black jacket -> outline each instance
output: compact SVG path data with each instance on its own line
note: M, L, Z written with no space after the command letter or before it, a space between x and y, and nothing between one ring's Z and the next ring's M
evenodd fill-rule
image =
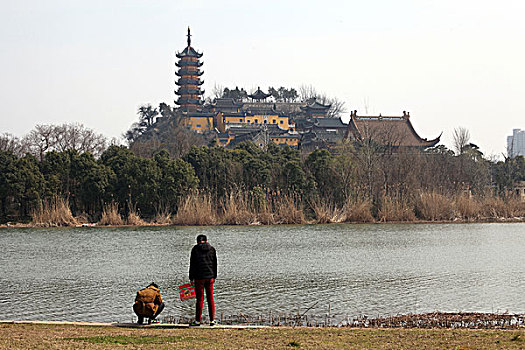
M193 246L191 253L190 262L189 279L192 280L209 279L217 277L217 260L215 248L208 243L203 243Z

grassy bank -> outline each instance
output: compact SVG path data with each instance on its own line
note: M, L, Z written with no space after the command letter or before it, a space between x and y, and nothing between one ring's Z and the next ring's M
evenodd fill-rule
M90 220L87 215L73 216L67 199L57 198L42 202L32 213L33 220L29 226L39 227L72 226L91 224L107 226L184 225L263 225L288 224L360 223L439 222L481 222L504 221L525 221L525 203L516 198L501 198L493 196L482 196L478 197L461 195L446 196L433 192L421 192L415 195L403 197L395 196L384 196L374 203L366 198L349 199L344 203L339 205L326 200L304 201L299 196L262 193L256 194L240 191L221 198L214 198L208 193L194 191L180 200L174 213L164 206L158 205L159 209L154 217L146 218L141 217L139 212L131 208L123 215L121 208L126 207L114 202L105 205L99 220Z
M523 349L525 345L525 330L468 330L406 329L310 328L217 329L130 329L126 328L9 324L1 324L0 329L0 349L127 349L149 348L160 349L316 349L422 349Z

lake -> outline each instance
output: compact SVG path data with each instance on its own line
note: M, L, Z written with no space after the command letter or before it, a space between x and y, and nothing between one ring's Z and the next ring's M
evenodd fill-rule
M219 268L215 289L217 314L245 314L250 315L306 312L316 315L330 313L336 317L366 315L371 316L444 311L525 313L525 223L485 223L481 224L415 224L258 226L107 228L41 229L0 229L0 283L0 319L128 322L132 321L132 306L136 291L154 281L159 285L167 305L163 315L192 317L195 301L179 302L177 285L187 282L190 251L198 234L206 234L211 244L217 249Z

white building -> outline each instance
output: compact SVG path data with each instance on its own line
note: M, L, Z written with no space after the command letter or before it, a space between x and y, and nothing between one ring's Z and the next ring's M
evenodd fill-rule
M507 150L508 156L512 158L520 155L525 156L525 130L517 129L513 129L513 135L507 137Z

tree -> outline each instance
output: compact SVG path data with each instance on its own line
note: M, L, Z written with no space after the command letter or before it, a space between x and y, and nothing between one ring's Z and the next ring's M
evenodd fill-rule
M223 91L222 98L231 98L237 100L242 100L247 99L248 95L244 88L239 89L238 87L235 87L235 89L230 89L226 87Z
M141 126L146 127L146 128L154 124L154 119L159 113L157 109L152 107L150 104L146 104L148 105L143 105L139 107L138 112L140 123Z
M335 164L333 155L325 149L319 149L309 154L304 163L305 168L314 181L315 187L317 191L317 195L322 198L329 198L335 201L339 201L342 193L341 188L341 182L335 170Z
M320 93L311 85L306 85L302 84L299 89L298 96L302 102L306 102L310 100L314 99L318 102L325 105L330 105L330 108L327 113L327 117L332 118L339 118L342 114L346 112L345 102L335 97L328 97L325 93Z
M151 158L156 153L163 149L167 150L172 158L177 158L181 157L189 151L192 146L198 146L208 144L206 137L209 135L198 134L183 126L180 122L181 117L179 111L173 110L170 117L160 119L154 127L149 129L135 138L130 143L129 148L134 154L138 156Z
M174 160L170 159L169 153L165 150L162 150L156 154L154 158L161 172L159 187L160 199L160 207L174 211L180 198L185 195L191 190L197 188L198 183L198 179L195 175L195 171L189 163L179 158Z
M457 127L459 128L454 129L453 137L453 141L454 149L456 150L456 154L461 155L464 151L470 140L470 134L468 130L466 128L462 127Z
M159 191L160 170L154 160L145 158L137 157L127 148L120 146L111 146L101 155L101 162L112 170L116 174L109 186L109 192L113 195L111 199L121 204L126 212L130 209L129 205L135 207L145 215L151 215L155 214L155 209L160 202Z
M130 144L137 139L147 130L154 124L154 118L160 113L157 109L152 107L150 104L139 106L138 111L139 121L132 124L130 129L124 133L124 136L129 143ZM172 112L166 108L170 107L165 104L161 104L158 108L162 107L161 113L162 112L166 114Z
M75 150L81 153L88 152L97 157L105 150L109 142L103 135L85 127L81 124L75 123L66 123L59 125L36 125L32 131L22 139L22 148L35 156L41 161L44 159L45 152L56 151L60 152L68 150Z
M11 134L7 133L2 133L4 134L0 134L0 151L10 152L19 157L26 153L26 150L24 146L19 138Z

